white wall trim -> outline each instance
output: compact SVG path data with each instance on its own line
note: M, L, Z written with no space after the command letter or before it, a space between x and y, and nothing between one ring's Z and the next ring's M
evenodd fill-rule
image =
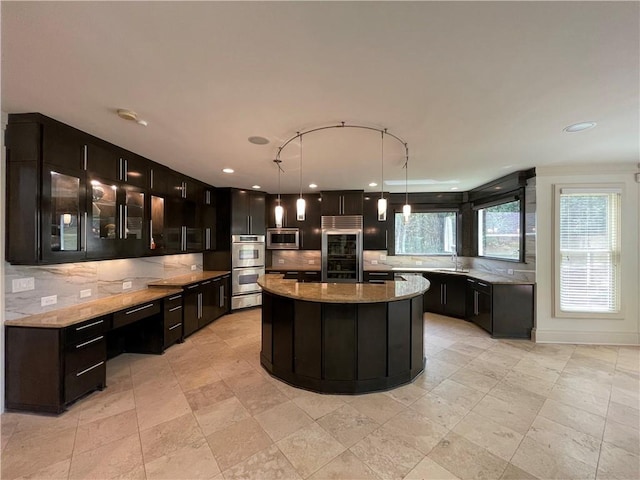
M640 345L640 335L636 332L586 332L542 330L534 329L532 332L532 340L537 343L553 343L576 344L614 345L636 346Z
M591 164L587 165L583 164L579 165L545 166L536 167L536 176L541 176L570 175L570 176L583 174L587 175L600 174L615 174L636 173L638 169L637 163L633 162L627 163L613 163Z

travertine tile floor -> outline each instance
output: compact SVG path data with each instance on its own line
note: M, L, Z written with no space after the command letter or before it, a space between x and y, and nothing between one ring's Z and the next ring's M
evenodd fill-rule
M82 399L59 417L6 413L2 415L2 478L137 478L296 479L300 478L383 479L528 479L533 478L640 479L639 422L639 348L536 344L526 341L494 340L469 322L429 314L425 315L427 370L414 383L388 392L356 396L320 395L292 388L268 376L259 365L260 311L256 309L225 316L161 356L123 355L108 362L108 388Z

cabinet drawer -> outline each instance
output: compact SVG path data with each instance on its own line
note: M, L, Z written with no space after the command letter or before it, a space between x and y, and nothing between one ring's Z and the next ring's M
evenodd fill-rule
M170 309L179 305L181 306L182 305L183 295L181 294L175 294L164 299L164 304L165 310Z
M171 345L179 340L183 337L183 324L181 319L180 321L170 326L165 326L164 337L164 342L165 348L170 345Z
M181 323L183 318L183 308L182 304L171 307L172 308L165 307L164 314L164 325L165 329L173 326L178 323Z
M394 272L364 272L364 281L370 283L382 283L386 281L390 281L394 280Z
M472 285L474 289L479 291L480 292L488 294L491 294L492 285L490 283L482 281L476 280L474 280L472 284L468 285Z
M161 310L160 301L155 301L133 307L114 314L113 321L113 329L118 328L151 316L160 312Z
M73 346L101 335L109 329L109 316L96 318L68 327L64 329L64 346Z
M106 341L105 336L102 335L78 344L74 346L68 346L65 351L65 374L75 374L102 361L106 361Z
M101 360L80 371L67 373L65 376L65 403L68 403L93 390L104 387L106 382L106 362Z

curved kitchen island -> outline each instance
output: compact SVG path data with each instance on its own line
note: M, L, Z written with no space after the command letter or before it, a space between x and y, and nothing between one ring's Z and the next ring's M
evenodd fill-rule
M262 311L262 339L261 364L270 374L292 385L317 392L351 394L385 390L410 382L424 370L423 335L423 294L429 287L429 282L420 276L409 276L406 280L390 281L378 284L366 283L305 283L284 279L282 274L266 274L257 280L263 290Z

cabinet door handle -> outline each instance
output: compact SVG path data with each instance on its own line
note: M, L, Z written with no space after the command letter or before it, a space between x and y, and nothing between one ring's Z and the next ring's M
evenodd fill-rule
M182 324L182 322L181 322L179 323L178 323L174 325L169 328L169 331L171 331L181 326Z
M210 249L210 229L208 226L205 230L205 249L208 250Z
M444 293L443 298L443 304L446 305L447 303L447 285L445 284L443 284L443 289Z
M94 343L103 339L104 337L105 336L100 336L95 338L80 344L76 345L76 349L78 349L90 344Z
M201 318L202 316L202 293L198 293L198 318Z
M149 222L150 224L149 231L150 237L149 235L150 242L149 246L151 250L153 247L153 222L151 219Z
M88 214L85 210L83 217L84 216L83 226L81 251L86 251L87 249L87 242L88 220Z
M202 285L207 285L211 283L211 280L206 281L202 282L201 286Z
M104 323L104 320L100 320L89 324L78 327L75 328L76 331L80 331L85 329L88 328Z
M201 285L199 284L193 284L195 285L191 285L186 287L188 289L192 289L197 288Z
M126 159L124 159L124 180L127 181L128 181L128 160Z
M155 304L153 303L151 303L125 312L125 315L127 315L141 311L154 306Z
M174 307L170 309L169 308L169 312L172 312L177 310L182 309L182 306L177 306L175 307Z
M76 373L76 377L79 377L90 371L95 369L96 368L97 368L105 363L106 362L102 361L80 372Z
M187 249L187 237L186 239L187 232L187 228L186 226L182 226L181 229L181 249L182 251L186 251Z
M479 314L478 297L478 292L474 290L474 314L477 315Z
M84 144L86 145L83 145L83 170L85 171L87 170L88 158L88 145Z
M224 285L221 285L219 288L219 306L221 309L224 305Z
M389 230L385 229L385 249L388 249L388 231Z
M153 191L154 185L154 171L152 168L150 171L150 187Z
M122 238L125 239L127 235L126 231L127 229L128 205L124 205L123 210L124 215L123 218Z
M119 229L119 238L122 239L122 225L123 209L123 205L119 205L118 207L119 223L118 221Z
M182 182L182 198L187 198L187 186L186 182Z
M123 168L123 159L121 158L119 158L118 167L118 180L123 180L123 172L122 174Z

